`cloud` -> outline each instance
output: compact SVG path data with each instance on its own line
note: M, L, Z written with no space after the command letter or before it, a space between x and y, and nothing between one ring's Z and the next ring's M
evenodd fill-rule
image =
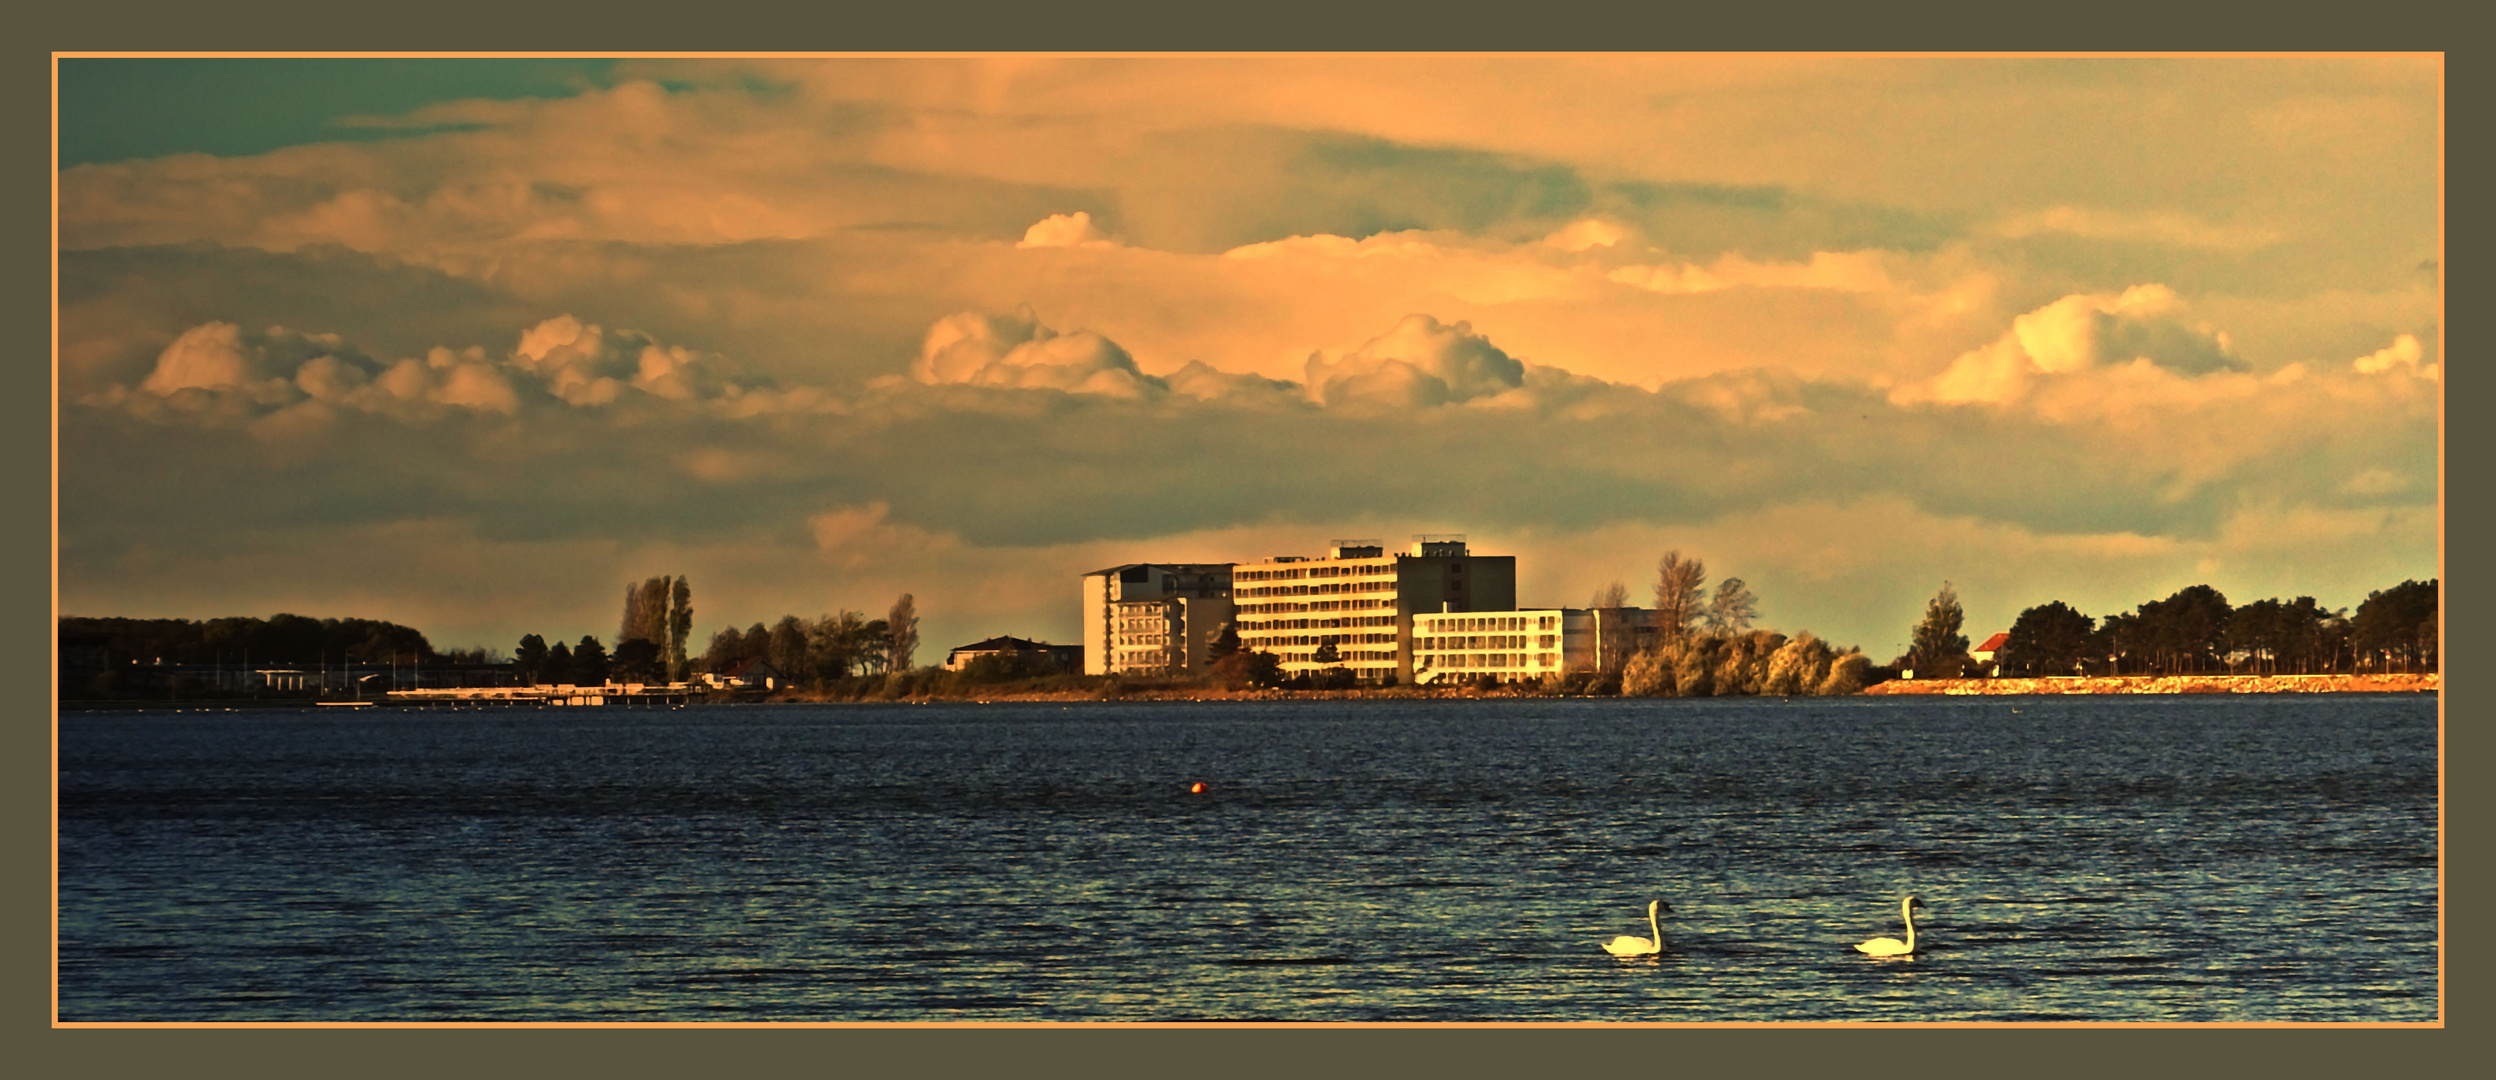
M2398 369L2415 377L2431 381L2439 378L2440 364L2420 364L2423 354L2419 340L2412 334L2400 334L2391 345L2366 356L2358 358L2352 364L2353 370L2363 374L2380 374Z
M1704 293L1741 287L1833 290L1843 292L1888 293L1900 288L1887 274L1881 253L1868 251L1842 253L1815 252L1807 263L1757 262L1734 253L1725 254L1709 267L1686 264L1678 266L1625 266L1611 272L1610 280L1660 293Z
M1410 314L1387 333L1370 340L1357 349L1332 360L1314 353L1306 363L1308 391L1312 399L1327 405L1373 408L1417 408L1464 402L1516 388L1523 383L1524 365L1473 331L1469 323L1443 324L1428 314Z
M2009 331L1989 345L1962 354L1935 378L1899 387L1891 396L1896 403L2009 404L2023 400L2042 382L2113 372L2113 380L2144 384L2172 375L2192 376L2234 369L2239 365L2226 334L2187 320L2184 304L2172 289L2156 283L2134 286L2115 296L2074 294L2015 318Z
M1595 248L1610 248L1628 236L1623 229L1601 219L1587 218L1576 221L1542 239L1544 245L1573 253L1582 252Z
M1017 244L1018 248L1072 247L1111 247L1118 246L1095 226L1088 212L1078 211L1071 214L1055 214L1032 225Z
M1027 304L1010 314L966 312L944 317L931 326L909 371L916 380L929 385L954 384L1013 389L1043 389L1131 398L1160 395L1169 389L1162 380L1142 374L1132 357L1114 342L1088 330L1062 334L1042 324Z
M2157 244L2186 248L2250 251L2275 245L2286 238L2285 231L2262 225L2212 225L2188 214L2169 211L2125 212L2060 205L2010 216L1993 225L1993 233L2012 240L2053 233L2088 239Z

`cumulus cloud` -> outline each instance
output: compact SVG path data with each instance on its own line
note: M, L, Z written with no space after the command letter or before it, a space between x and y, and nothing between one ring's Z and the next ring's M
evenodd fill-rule
M2363 374L2380 374L2398 369L2403 372L2426 380L2438 379L2440 364L2421 364L2423 350L2417 338L2409 334L2400 334L2392 344L2367 356L2357 358L2352 365L2354 370Z
M1611 223L1598 219L1589 218L1579 220L1547 236L1541 241L1544 245L1573 253L1586 251L1593 248L1610 248L1627 236L1623 229Z
M482 346L430 348L424 356L380 363L334 334L297 332L279 326L253 334L230 322L214 321L187 329L165 348L136 390L116 385L85 399L91 404L125 406L146 415L164 415L166 408L211 420L241 420L277 411L292 411L284 430L303 431L338 408L416 419L448 410L514 416L532 400L592 406L615 404L624 393L667 402L721 402L731 414L779 411L767 394L758 408L740 408L745 388L731 379L725 358L655 341L634 331L611 332L564 314L523 330L517 348L506 358L491 357Z
M920 382L931 385L956 384L1002 388L1040 389L1131 398L1160 395L1169 389L1162 380L1143 374L1126 350L1099 334L1081 330L1062 334L1042 324L1028 304L1009 314L962 312L940 319L930 328L909 373Z
M1314 353L1306 363L1306 386L1311 399L1330 406L1410 408L1459 403L1517 388L1523 383L1525 367L1462 321L1447 326L1429 314L1407 314L1392 330L1333 360Z
M234 323L219 321L198 325L183 332L160 353L153 369L138 389L163 398L188 390L236 393L261 403L275 404L294 399L291 378L299 366L323 361L334 367L369 370L371 361L348 347L334 335L304 334L276 326L259 333L245 333Z
M1899 387L1891 396L1896 403L2009 404L2024 399L2043 382L2111 372L2114 379L2136 385L2235 369L2239 365L2226 334L2189 318L2184 304L2173 290L2157 283L2134 286L2115 296L2074 294L2015 318L2009 331L1992 343L1961 355L1936 377Z
M1054 214L1030 226L1016 246L1021 248L1074 247L1115 247L1114 243L1095 226L1088 212L1078 211L1071 214Z

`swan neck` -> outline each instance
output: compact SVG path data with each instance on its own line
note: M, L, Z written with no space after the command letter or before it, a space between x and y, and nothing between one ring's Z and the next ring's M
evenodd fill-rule
M1658 921L1656 908L1651 904L1650 911L1650 926L1652 938L1660 951L1662 937Z
M1904 916L1906 925L1906 946L1909 953L1914 951L1916 939L1916 929L1913 919L1912 904L1902 905L1902 912Z

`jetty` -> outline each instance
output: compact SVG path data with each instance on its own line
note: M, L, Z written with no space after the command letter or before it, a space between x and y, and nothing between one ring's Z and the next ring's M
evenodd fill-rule
M657 684L633 683L611 683L591 685L549 684L518 686L433 688L389 691L380 698L382 703L397 705L575 707L681 705L708 694L713 688L707 683L685 682Z

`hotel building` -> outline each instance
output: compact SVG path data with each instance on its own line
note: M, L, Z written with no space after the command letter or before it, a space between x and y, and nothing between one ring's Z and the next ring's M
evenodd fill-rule
M1471 555L1462 536L1417 536L1407 550L1390 555L1375 541L1335 541L1323 558L1284 556L1231 568L1232 594L1242 648L1278 655L1286 675L1344 666L1367 684L1414 681L1412 642L1415 617L1425 613L1507 612L1515 606L1515 557ZM1331 659L1319 660L1320 651L1331 646Z
M1203 670L1207 662L1207 649L1222 627L1233 620L1232 580L1234 564L1145 564L1126 564L1087 574L1083 581L1083 671L1090 675L1118 673L1164 675Z
M1412 620L1413 683L1468 681L1486 676L1498 682L1536 681L1546 676L1580 670L1616 670L1626 658L1654 643L1654 612L1637 608L1537 609L1498 612L1418 614Z

